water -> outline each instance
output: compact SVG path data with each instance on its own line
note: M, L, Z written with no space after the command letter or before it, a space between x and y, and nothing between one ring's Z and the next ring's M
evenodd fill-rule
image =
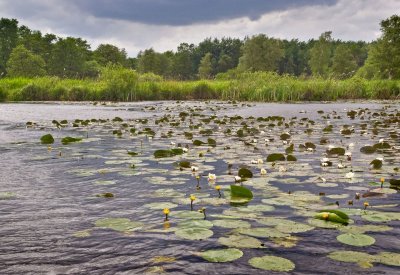
M149 209L146 204L157 202L174 202L178 207L171 209L170 227L175 228L179 220L171 215L175 211L191 209L189 204L175 199L188 198L189 194L197 192L195 188L196 181L190 171L180 171L172 164L180 158L155 160L152 154L157 149L172 148L171 141L190 145L191 149L185 158L199 166L202 174L217 173L217 183L227 188L233 181L226 168L228 162L233 164L233 173L240 164L249 164L251 159L260 157L265 159L268 154L285 149L278 137L267 147L262 143L264 136L257 134L259 151L243 146L236 136L224 136L223 131L230 127L235 133L240 125L221 125L222 129L212 123L202 127L213 129L218 146L207 153L208 145L197 150L181 133L188 130L187 120L177 127L155 125L153 121L167 114L176 115L183 111L199 108L197 112L208 116L214 114L221 120L226 116L255 117L277 115L287 117L307 117L315 121L313 135L305 135L306 125L298 123L292 130L298 164L287 165L288 173L280 174L269 164L264 164L268 171L271 185L282 193L304 191L314 194L325 192L327 196L348 194L347 198L339 199L322 198L323 203L333 203L338 200L344 208L355 192L346 188L353 186L373 189L368 183L383 177L390 179L392 174L399 178L392 168L400 166L399 151L400 140L389 138L390 131L400 133L396 127L381 129L378 135L360 135L360 125L364 123L371 125L375 118L351 120L345 116L349 109L366 108L379 113L385 105L387 113L395 113L399 104L365 103L304 104L253 104L246 106L215 102L208 104L201 102L177 103L167 102L146 102L108 106L57 103L41 104L0 104L0 194L4 194L0 201L0 274L139 274L163 271L172 274L259 274L265 272L251 267L247 261L253 257L270 255L288 258L297 265L292 274L351 274L367 272L374 274L399 274L397 267L375 263L367 271L354 263L337 262L326 257L331 251L350 250L375 254L385 251L400 253L400 224L398 220L387 222L394 229L384 232L366 232L377 240L374 245L361 248L342 244L335 239L342 232L317 228L307 232L291 234L299 238L296 246L287 248L276 245L270 239L258 238L265 243L266 249L241 249L245 256L231 263L209 263L191 253L209 249L224 248L217 239L225 236L232 230L214 226L212 238L200 241L183 240L171 232L156 233L154 229L163 231L164 226L162 209ZM319 161L327 146L319 145L321 130L328 120L338 129L346 124L354 125L358 132L346 138L337 132L324 135L337 145L355 143L352 163L357 180L349 184L343 177L344 172L334 168L324 169L319 166ZM149 126L157 132L154 140L142 135L131 136L126 131L120 139L111 133L113 129L126 129L119 123L94 123L87 127L70 127L57 129L50 121L66 119L71 123L75 119L112 119L118 116L139 130ZM142 230L128 233L94 227L99 218L126 218L144 223ZM294 208L289 205L275 205L275 212L259 213L265 216L280 216L304 223L309 218L298 213L305 208ZM392 151L366 156L359 153L360 146L377 143L380 138L386 138L395 147ZM400 195L396 193L385 197L367 198L371 205L398 204ZM217 218L211 216L232 208L229 204L218 206L200 203L194 207L206 206L210 221ZM250 185L256 197L248 205L260 205L262 200L271 197L267 192ZM377 155L386 158L381 171L370 171L367 163ZM203 176L199 197L215 197L216 193ZM297 145L312 140L317 146L316 153L298 152ZM56 140L51 149L39 142L40 136L50 132ZM329 183L337 183L337 187L325 188L315 185L315 178L319 176L327 177ZM59 139L66 136L78 136L84 138L84 142L62 145ZM323 119L317 110L332 114L335 110L343 119ZM173 189L179 194L175 197L169 195L157 196L159 189ZM285 130L280 125L263 134L269 137ZM355 215L355 225L376 224L383 223L369 223ZM110 199L95 196L109 191L116 196ZM398 205L378 210L398 213ZM157 262L158 256L172 257L171 262ZM139 118L149 118L148 126L134 120ZM263 226L254 219L244 219L256 227ZM28 129L24 124L28 121L36 122L37 126ZM126 150L138 152L139 156L131 157L126 154ZM198 153L202 149L207 156L199 160ZM77 237L76 232L88 232L88 236ZM169 130L174 131L169 138L162 138ZM196 132L195 139L208 140ZM154 177L164 177L161 186ZM258 165L249 165L254 172L258 171ZM232 150L222 150L228 144ZM354 209L361 206L355 202ZM195 122L203 117L194 117ZM7 191L10 197L3 198ZM301 167L302 162L310 166Z

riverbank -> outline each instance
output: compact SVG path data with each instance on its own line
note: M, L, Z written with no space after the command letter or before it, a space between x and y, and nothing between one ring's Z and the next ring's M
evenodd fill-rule
M180 81L140 78L130 79L129 75L121 76L117 75L110 78L86 79L82 80L76 79L66 79L54 77L31 78L6 78L0 79L0 101L118 101L122 102L152 100L190 100L209 99L266 102L309 101L330 101L356 99L380 100L385 99L400 99L400 80L367 80L359 78L355 78L344 80L322 79L304 79L288 76L281 76L269 73L246 73L230 78L222 78L214 80Z

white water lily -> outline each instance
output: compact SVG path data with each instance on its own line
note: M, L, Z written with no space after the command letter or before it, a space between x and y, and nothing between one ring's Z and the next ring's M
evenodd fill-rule
M215 181L216 179L216 175L214 174L209 173L208 176L208 180L211 181Z
M314 152L314 149L312 148L307 148L306 150L309 152Z
M259 141L257 139L252 139L254 140L251 142L256 143Z
M347 166L341 163L340 162L337 166L338 169L343 169L347 167Z
M351 158L352 154L351 152L345 152L345 156L348 156L346 157L350 156Z
M266 138L263 140L267 143L269 143L270 142L268 138Z
M169 143L173 146L177 145L176 144L176 143L172 141Z
M286 172L287 171L286 167L282 166L279 166L279 172Z
M263 159L257 159L257 164L263 164L264 163Z
M325 157L321 159L321 163L326 163L330 161L329 158Z
M354 147L354 143L351 143L347 146L350 147Z
M238 182L242 180L243 179L239 176L235 176L234 178L236 183L237 182Z
M384 139L382 137L380 140L379 138L379 143L383 143L384 141Z
M288 143L285 139L283 142L284 145L287 145Z
M260 133L261 135L265 134L265 131L260 131Z
M255 159L251 160L251 164L258 164L257 160L253 160Z
M346 173L345 177L348 179L350 179L354 178L354 172L351 171L351 172Z
M193 172L197 172L199 168L195 166L191 166L191 171Z
M260 174L262 175L266 175L267 174L267 170L263 168L260 170Z
M320 177L321 181L324 183L326 183L326 179L324 177Z
M375 159L383 162L384 158L382 157L378 157Z
M326 162L322 162L321 165L323 167L327 167L330 165Z
M182 148L183 152L186 153L190 150L187 148Z

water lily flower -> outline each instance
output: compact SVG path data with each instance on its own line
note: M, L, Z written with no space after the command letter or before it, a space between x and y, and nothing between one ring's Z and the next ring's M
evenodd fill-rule
M305 149L309 152L314 152L314 149L309 147L310 148Z
M322 162L321 165L323 167L327 167L329 164L326 162Z
M342 163L342 160L337 166L338 169L343 169L347 167L347 166Z
M199 211L199 212L204 214L204 220L206 220L206 209L207 208L203 207L197 211Z
M191 166L191 171L193 172L197 172L198 171L198 167L194 166Z
M193 203L196 199L196 197L192 194L190 195L191 205L191 211L193 211Z
M260 133L261 135L265 134L265 131L260 131Z
M263 168L260 170L260 174L262 175L266 175L267 174L267 170Z
M327 213L323 212L325 213L322 213L322 217L324 220L328 220L329 218L329 213L325 212Z
M182 148L183 152L186 153L190 150L187 148Z
M321 181L324 183L326 183L326 179L324 177L320 177Z
M376 160L379 160L383 162L384 160L384 158L382 157L377 157Z
M169 208L165 208L164 207L163 212L165 215L165 221L168 221L168 216L170 212Z
M383 186L385 179L383 177L380 179L381 183L381 188L383 188Z
M351 172L346 173L345 177L348 179L350 179L354 178L354 172L350 171Z
M169 143L173 146L177 145L176 144L176 143L172 141Z
M254 140L251 142L256 143L259 141L257 139L252 139Z
M257 164L263 164L264 163L263 159L257 159Z
M286 172L287 171L286 167L282 166L279 166L279 172Z
M257 160L253 160L255 159L251 160L251 164L258 164Z
M219 198L221 198L221 192L220 191L221 187L222 186L218 185L214 187L216 188L215 189L218 191L219 195Z
M329 158L325 157L321 159L321 163L325 163L329 162Z
M349 148L354 147L354 143L350 143L348 146Z
M283 142L284 145L287 145L288 143L285 139Z
M235 178L234 176L235 182L239 182L243 179L239 176L235 176Z
M364 204L364 210L366 210L366 209L369 205L369 203L368 202L364 202L363 206Z
M215 181L216 179L216 175L214 174L209 173L208 176L208 180L211 181Z
M384 139L382 137L380 140L379 138L379 143L384 143Z

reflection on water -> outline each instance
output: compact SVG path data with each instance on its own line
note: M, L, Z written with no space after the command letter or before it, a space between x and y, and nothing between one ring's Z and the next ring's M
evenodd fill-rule
M0 197L0 274L141 274L154 271L162 271L172 274L261 274L262 272L249 266L248 259L268 255L280 256L292 260L296 265L295 274L353 274L367 272L353 263L334 262L325 256L330 252L337 250L365 251L372 254L384 251L399 252L400 238L399 220L388 223L394 230L369 234L377 240L374 246L363 248L346 246L338 242L335 237L341 233L335 230L318 229L298 234L300 242L292 248L279 247L266 240L266 249L243 249L244 256L233 263L213 264L192 255L193 251L222 248L216 240L231 231L221 227L213 227L214 237L201 241L191 241L179 239L172 233L153 233L150 229L163 229L163 215L161 210L152 210L142 205L155 202L170 202L173 198L169 195L154 196L159 190L170 189L177 191L177 198L187 198L193 191L196 183L191 173L174 168L173 161L157 161L152 156L153 150L171 147L170 141L185 144L191 142L175 132L172 138L161 138L159 134L168 132L171 128L156 126L152 121L150 126L158 132L155 138L124 135L121 139L111 134L116 125L110 122L103 125L94 123L89 127L66 128L56 129L50 121L66 119L71 122L75 119L112 119L117 116L122 118L138 129L146 127L133 119L145 117L159 119L165 114L176 113L202 107L207 115L216 113L219 118L236 115L257 117L276 115L314 119L317 125L327 125L316 111L323 110L326 114L335 111L344 118L339 120L330 119L330 123L339 125L348 124L356 126L366 121L346 119L346 110L359 108L380 109L384 105L377 103L293 104L254 104L250 107L216 103L210 107L200 102L185 103L183 107L170 102L144 103L97 106L86 104L0 104L0 194L8 193L9 198ZM315 155L297 152L299 163L309 163L310 166L293 168L294 173L281 176L274 172L275 178L270 183L284 192L307 191L317 195L322 189L310 180L320 173L319 158L325 149L318 146ZM379 135L372 141L369 136L353 135L347 139L335 133L327 136L338 144L342 141L346 144L355 143L353 154L355 171L361 180L350 185L335 178L340 171L327 172L327 178L332 177L339 186L325 189L326 195L349 194L349 200L355 191L344 188L351 186L371 188L368 183L383 175L365 169L365 157L359 153L359 148L364 144L377 142ZM228 153L218 146L215 150L216 159L210 156L198 162L206 176L209 172L216 173L221 180L218 184L225 185L231 184L224 158L228 158ZM107 217L123 217L142 222L148 227L141 231L120 233L115 231L94 228L95 221ZM220 142L229 142L234 151L230 160L236 164L247 163L256 156L264 158L274 149L260 145L260 153L235 147L238 139L223 140L219 133L215 138ZM296 214L297 210L286 205L276 206L276 212L264 215L281 215L304 223L304 218ZM319 144L321 128L316 128L317 136L307 136L301 128L293 130L298 134L294 141L296 145L309 141ZM391 266L375 264L368 272L375 274L395 274L398 270ZM78 136L90 139L78 144L61 145L59 139L66 136ZM51 149L38 143L40 136L49 132L57 139ZM399 155L384 155L390 167L400 166ZM231 206L224 205L219 207L208 206L208 215L220 214ZM395 204L399 202L400 194L392 194L385 199L384 204ZM99 198L95 195L109 191L116 196L112 199ZM175 258L174 262L157 262L157 256L166 256ZM252 205L260 204L262 199L269 198L264 192L262 196L256 195ZM215 196L215 189L208 190L204 180L202 192ZM26 121L38 122L38 127L25 128ZM384 203L378 198L370 198L371 205ZM197 151L193 148L190 157L194 163L197 158ZM138 152L138 157L127 156L126 150ZM180 204L174 211L188 209L188 205ZM87 237L76 237L78 232L87 232ZM284 180L290 177L296 180L297 185ZM161 185L154 177L165 177ZM176 221L171 217L171 228L176 227ZM384 176L389 176L393 171L383 170ZM399 139L392 141L396 147L400 145ZM252 225L260 227L254 220L249 220ZM308 169L315 174L300 173ZM358 217L356 224L360 225L364 222ZM331 204L338 199L327 199ZM277 148L279 140L272 148Z

